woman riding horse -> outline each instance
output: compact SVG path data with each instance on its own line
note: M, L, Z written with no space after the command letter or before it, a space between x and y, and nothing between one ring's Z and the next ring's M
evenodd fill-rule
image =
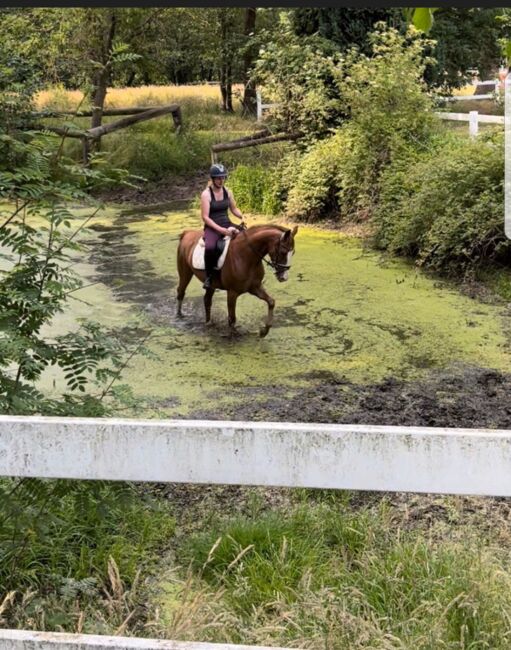
M210 169L210 182L201 195L201 214L204 225L205 255L205 266L206 278L202 287L207 290L211 288L217 257L217 244L220 239L227 235L233 238L238 234L239 230L230 220L228 214L228 209L243 222L243 215L236 205L232 192L225 187L224 183L227 177L227 169L221 164L213 164Z

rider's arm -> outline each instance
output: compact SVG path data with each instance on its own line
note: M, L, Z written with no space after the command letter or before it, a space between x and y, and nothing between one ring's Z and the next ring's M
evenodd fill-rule
M202 193L201 198L201 216L204 223L209 227L218 232L224 236L228 234L228 230L222 227L217 224L209 217L210 205L210 198L207 190Z
M229 190L228 189L229 205L230 209L232 213L240 219L243 220L243 215L242 213L237 206L235 202L234 197L231 191Z

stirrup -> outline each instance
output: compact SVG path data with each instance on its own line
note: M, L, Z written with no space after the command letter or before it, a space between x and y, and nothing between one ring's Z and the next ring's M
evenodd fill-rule
M205 280L203 284L203 289L210 289L212 284L212 277L208 275Z

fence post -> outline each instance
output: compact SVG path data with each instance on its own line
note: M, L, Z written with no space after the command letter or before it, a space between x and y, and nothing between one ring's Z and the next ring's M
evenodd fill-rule
M262 117L262 104L261 93L258 89L256 92L256 117L257 121L261 121Z
M478 111L470 111L469 114L469 132L470 136L474 137L477 136L478 132Z

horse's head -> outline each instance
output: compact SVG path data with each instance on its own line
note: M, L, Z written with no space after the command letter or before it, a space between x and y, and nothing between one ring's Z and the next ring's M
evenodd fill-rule
M276 276L279 281L284 283L288 278L288 272L291 267L291 260L294 253L294 238L299 226L295 226L292 230L285 230L270 249L269 253Z

